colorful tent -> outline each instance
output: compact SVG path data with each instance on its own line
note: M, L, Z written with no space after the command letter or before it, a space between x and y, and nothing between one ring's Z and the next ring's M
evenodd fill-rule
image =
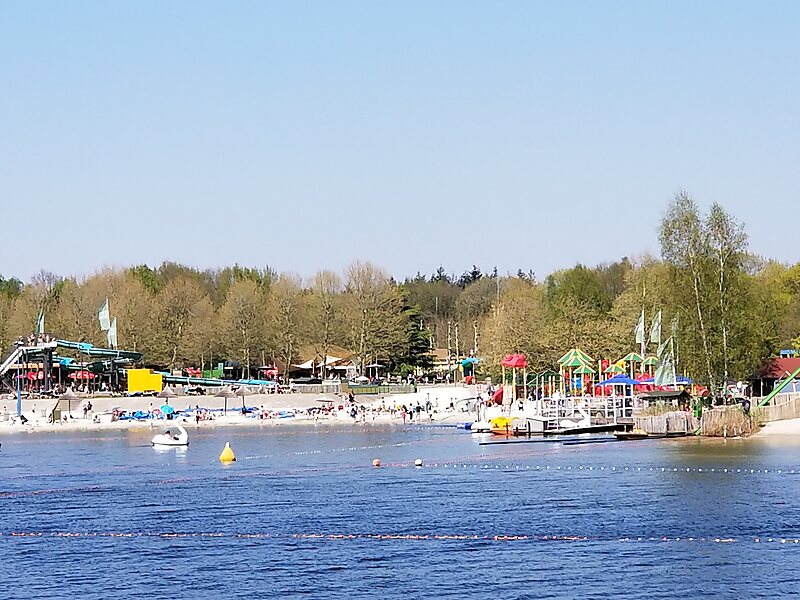
M627 363L634 362L642 362L643 360L642 356L635 352L632 352L619 360Z
M654 366L656 365L658 361L656 357L651 356L646 358L642 361L643 366Z
M610 364L603 372L607 374L615 374L624 373L626 369L615 363Z

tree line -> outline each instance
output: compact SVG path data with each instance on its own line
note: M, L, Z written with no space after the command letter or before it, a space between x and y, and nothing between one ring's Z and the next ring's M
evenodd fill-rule
M170 368L213 365L220 360L236 360L246 368L276 362L286 368L298 358L301 348L311 347L320 358L335 346L353 351L362 365L378 362L397 375L431 367L431 348L448 348L453 357L475 355L482 359L482 372L495 375L501 356L518 351L527 354L531 371L551 370L565 351L577 346L593 357L616 359L637 348L632 335L642 310L650 317L660 311L664 316L665 337L674 336L678 370L718 391L726 381L748 377L768 357L784 347L795 347L800 329L800 264L786 265L750 253L745 227L716 203L705 214L688 194L681 191L669 205L657 230L662 255L627 258L594 266L577 265L540 278L528 269L500 276L496 268L485 274L477 265L456 276L442 269L398 282L378 266L356 261L344 273L322 270L308 280L269 268L230 267L213 270L201 270L169 262L156 267L141 265L121 270L103 270L83 279L41 272L28 282L0 277L0 341L5 349L18 337L32 332L41 310L46 315L47 329L62 338L105 345L105 335L98 327L97 310L107 296L118 322L118 347L143 352L147 362Z

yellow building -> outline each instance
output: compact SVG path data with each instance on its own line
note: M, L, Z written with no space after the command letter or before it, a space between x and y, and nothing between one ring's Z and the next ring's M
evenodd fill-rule
M163 387L162 375L158 373L154 373L151 369L127 369L127 384L129 393L140 392L160 392Z

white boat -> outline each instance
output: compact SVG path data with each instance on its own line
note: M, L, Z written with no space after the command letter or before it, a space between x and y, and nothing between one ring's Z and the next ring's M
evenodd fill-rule
M484 421L477 421L472 423L470 429L472 433L491 433L491 423Z
M163 433L155 435L151 441L153 446L188 446L189 443L187 431L180 425L171 425Z

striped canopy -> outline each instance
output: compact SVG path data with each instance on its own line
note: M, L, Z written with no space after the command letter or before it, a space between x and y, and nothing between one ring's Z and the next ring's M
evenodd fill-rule
M592 362L592 358L584 352L577 348L573 348L560 358L558 362L563 366L567 367L574 366L579 366L590 363Z
M635 352L632 352L619 360L627 362L642 362L643 360L642 356Z

